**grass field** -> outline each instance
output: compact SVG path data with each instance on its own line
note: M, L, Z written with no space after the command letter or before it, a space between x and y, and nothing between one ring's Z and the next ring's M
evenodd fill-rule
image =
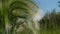
M60 29L53 30L41 29L40 28L39 34L60 34ZM27 29L28 30L25 30L21 32L17 33L18 34L33 34L32 31Z
M54 30L49 31L45 30L41 30L40 33L41 34L60 34L60 30L56 30L52 31Z

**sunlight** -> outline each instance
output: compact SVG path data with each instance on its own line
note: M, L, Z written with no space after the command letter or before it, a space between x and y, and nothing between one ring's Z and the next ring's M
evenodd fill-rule
M38 9L37 11L38 11L34 16L34 20L38 20L38 21L42 19L42 16L41 15L43 11L42 9Z

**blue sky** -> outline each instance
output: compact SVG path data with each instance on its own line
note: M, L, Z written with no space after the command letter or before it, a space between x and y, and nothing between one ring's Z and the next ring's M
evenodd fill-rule
M58 3L56 3L60 0L35 0L40 7L45 11L43 12L47 12L47 10L50 11L54 9L54 7L57 11L59 8L58 7Z

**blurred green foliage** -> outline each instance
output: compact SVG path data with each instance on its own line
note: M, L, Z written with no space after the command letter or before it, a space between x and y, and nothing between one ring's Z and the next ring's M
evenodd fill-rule
M43 18L39 21L40 25L41 31L42 34L60 34L59 32L60 30L60 12L57 12L54 8L51 12L47 12Z

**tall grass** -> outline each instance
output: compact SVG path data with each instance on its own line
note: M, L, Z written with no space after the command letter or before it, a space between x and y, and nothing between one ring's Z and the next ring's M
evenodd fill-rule
M20 34L21 32L20 31L17 31L19 27L20 28L20 25L22 25L22 27L24 27L24 29L27 33L30 33L30 30L31 30L32 34L38 34L38 32L37 32L38 30L37 30L37 26L40 26L38 25L38 22L33 20L33 15L37 13L37 10L36 9L38 9L38 6L32 1L31 0L3 0L1 2L2 5L0 7L2 9L1 12L4 19L3 20L4 22L1 22L4 23L4 32L3 32L4 34ZM26 23L26 25L22 25L23 23ZM32 5L30 6L30 4ZM21 20L19 21L19 19ZM35 8L37 8L35 9ZM19 22L18 21L19 21ZM26 30L25 29L26 29ZM20 32L20 33L19 32Z

